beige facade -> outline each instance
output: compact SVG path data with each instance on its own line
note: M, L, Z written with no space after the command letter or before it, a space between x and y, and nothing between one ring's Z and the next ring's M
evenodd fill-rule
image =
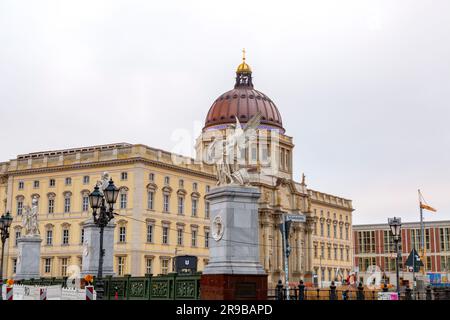
M72 265L81 266L82 252L82 223L92 215L86 197L106 170L121 189L116 209L117 213L114 244L114 270L117 275L129 274L139 276L148 273L158 274L172 271L172 260L175 255L194 255L198 257L198 269L203 270L208 258L209 224L209 206L204 197L209 189L216 185L216 166L207 164L205 153L213 139L230 137L230 126L239 118L244 124L256 114L262 115L255 139L249 141L244 150L236 150L245 162L238 165L248 168L250 185L260 187L261 195L259 202L260 236L259 245L261 262L269 276L269 287L274 287L277 281L284 277L282 239L279 225L286 214L305 216L306 221L293 223L290 233L289 243L292 250L289 260L290 280L292 284L315 273L319 282L345 278L352 269L352 201L307 188L304 175L301 182L294 181L292 169L294 144L293 138L285 134L280 115L271 99L253 88L250 67L238 68L235 88L216 99L208 114L203 130L196 143L197 156L195 160L145 146L124 143L83 148L25 154L0 164L0 197L4 200L5 210L9 210L14 218L6 251L5 274L9 277L14 275L17 250L15 243L20 234L23 207L30 204L33 196L39 197L39 222L42 241L41 276L63 276Z

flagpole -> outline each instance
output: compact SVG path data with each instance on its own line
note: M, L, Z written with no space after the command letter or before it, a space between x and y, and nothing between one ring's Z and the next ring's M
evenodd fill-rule
M425 234L424 233L423 211L422 205L422 196L420 190L419 188L418 192L419 196L420 218L421 238L420 237L421 255L421 259L423 263L424 261L423 265L422 274L425 274L426 262L425 252L424 239Z

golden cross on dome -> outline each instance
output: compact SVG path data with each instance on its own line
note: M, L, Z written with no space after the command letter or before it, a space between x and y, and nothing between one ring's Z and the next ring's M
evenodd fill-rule
M245 62L246 57L245 59L245 54L246 52L244 47L242 50L243 56L242 60L243 58L243 62Z

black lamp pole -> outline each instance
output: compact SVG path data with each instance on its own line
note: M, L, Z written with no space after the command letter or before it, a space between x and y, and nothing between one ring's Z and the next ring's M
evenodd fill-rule
M96 284L97 300L103 300L104 292L103 271L103 260L105 253L103 246L104 229L114 217L113 207L117 199L119 189L115 187L113 180L111 178L108 185L101 193L98 186L95 187L93 192L90 193L89 197L91 206L93 210L93 218L94 222L100 229L100 242L99 261L97 279ZM100 212L97 214L97 209Z
M2 296L1 291L3 284L3 276L4 254L4 249L6 240L9 238L9 229L11 225L12 221L12 218L9 212L7 212L6 215L2 215L0 218L0 230L2 246L1 252L0 273L0 300L2 300Z
M393 217L395 218L389 218L388 221L389 226L394 239L396 254L396 285L398 297L400 300L400 290L399 271L399 267L400 263L401 253L399 250L399 246L401 227L401 219L399 218Z

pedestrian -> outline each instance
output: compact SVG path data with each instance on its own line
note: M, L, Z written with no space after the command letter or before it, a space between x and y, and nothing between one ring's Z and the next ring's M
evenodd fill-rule
M305 298L305 286L303 280L300 280L300 282L298 286L299 291L299 295L298 299L300 300L304 300Z

